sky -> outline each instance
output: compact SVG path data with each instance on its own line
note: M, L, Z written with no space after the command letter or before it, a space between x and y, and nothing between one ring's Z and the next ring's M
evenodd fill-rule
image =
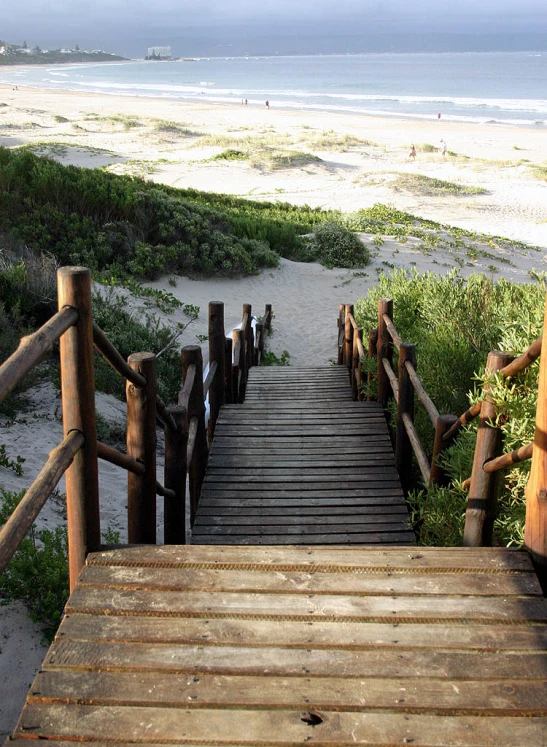
M194 54L201 44L204 54L212 54L211 49L218 48L220 54L226 54L232 44L235 53L275 53L274 46L297 47L299 38L303 47L316 44L318 52L341 51L338 48L375 45L395 47L403 37L415 37L414 45L435 43L433 37L451 38L456 34L483 38L488 45L492 36L506 37L504 44L521 44L516 38L529 36L534 40L533 49L544 39L542 49L547 49L547 3L543 0L460 0L455 4L440 0L279 0L152 0L0 0L0 39L16 43L40 44L41 48L74 45L99 47L133 56L145 54L147 44L172 44L174 54Z

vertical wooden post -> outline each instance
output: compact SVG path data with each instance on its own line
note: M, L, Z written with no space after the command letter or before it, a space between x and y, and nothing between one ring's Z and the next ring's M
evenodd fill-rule
M496 418L496 411L488 396L488 381L485 381L483 400L480 413L471 479L470 489L468 498L463 542L463 546L491 546L494 520L496 516L498 473L487 473L483 470L483 466L486 461L500 455L502 447L502 435L500 429L493 427L488 422ZM510 363L512 359L510 355L497 351L491 351L488 356L486 367L487 376L494 373Z
M188 417L189 423L194 416L198 421L198 425L195 445L192 460L189 466L189 478L191 519L192 525L196 514L208 456L207 442L205 424L205 410L203 386L203 363L201 347L197 345L189 345L182 349L181 355L183 382L190 364L195 364L195 373L194 384L188 402Z
M351 370L353 349L353 326L351 322L350 313L352 316L354 307L350 304L345 304L345 311L344 334L344 348L343 361L350 371Z
M260 365L264 355L265 342L264 341L265 331L263 323L258 322L256 325L257 344L258 342L257 348L256 365Z
M339 309L339 313L337 323L337 365L343 365L344 361L345 337L342 333L344 329L344 321L345 305L340 303Z
M225 338L225 403L230 404L234 403L233 394L233 389L232 385L233 379L232 367L233 363L233 342L232 338Z
M377 348L378 332L377 328L369 331L368 342L368 358L372 359L377 357ZM367 401L371 401L375 399L371 393L374 375L372 370L369 370L367 377L367 384L368 392L366 398Z
M543 582L547 581L547 349L543 348L541 353L535 431L531 469L526 491L526 517L524 541L526 547L532 555L536 563L541 578ZM547 303L544 316L543 341L547 340Z
M254 358L254 335L252 325L252 308L251 304L243 304L243 317L248 313L248 323L245 332L245 346L246 372L253 366Z
M81 431L85 437L85 443L76 455L66 474L70 590L74 587L87 553L100 550L100 530L98 474L96 428L91 297L91 275L88 269L81 267L64 267L57 272L59 310L66 306L72 306L78 310L79 316L77 323L64 333L60 339L61 384L63 417L63 431L65 436L73 430Z
M362 340L362 336L363 332L361 328L354 329L352 348L351 371L351 381L353 400L356 401L361 398L360 394L361 376L361 367L359 353L358 340Z
M393 301L390 299L380 299L378 303L378 330L377 347L378 367L377 371L378 399L384 409L392 395L390 382L382 362L383 357L387 359L392 366L393 360L393 344L383 317L385 313L393 320Z
M435 433L430 475L430 484L442 486L448 484L448 479L443 468L439 462L439 458L444 450L450 446L450 442L444 441L443 436L457 420L457 416L448 414L443 414L438 417L435 429Z
M396 427L396 443L395 450L396 466L405 492L409 489L411 481L410 476L413 455L412 446L403 421L403 415L407 414L413 421L414 417L414 389L405 365L406 360L416 367L415 343L402 343L399 350L398 378L399 394Z
M264 324L264 328L268 333L271 331L272 321L272 304L265 304Z
M141 476L128 471L128 540L130 544L156 544L156 401L157 391L156 368L156 357L152 352L133 353L128 358L128 365L146 378L146 385L140 389L127 380L126 387L127 409L127 453L145 465L145 473Z
M247 374L247 361L245 349L245 344L246 344L244 332L242 329L237 329L232 332L234 348L239 341L239 356L238 367L234 367L234 387L234 402L241 403L244 401L246 388Z
M187 467L188 417L187 408L182 406L169 406L168 411L177 425L177 432L165 425L165 453L164 484L165 488L172 490L176 493L175 499L164 497L164 544L186 544L186 489Z
M224 304L220 302L209 302L209 323L208 328L209 350L209 365L216 361L217 369L209 388L209 417L208 430L209 442L212 442L220 408L225 403L225 341L224 318Z

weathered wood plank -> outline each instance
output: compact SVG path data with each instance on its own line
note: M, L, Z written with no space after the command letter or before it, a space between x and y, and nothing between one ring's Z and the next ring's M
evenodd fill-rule
M322 744L347 745L349 734L353 742L368 746L384 745L387 733L391 744L412 744L416 747L482 747L486 745L500 747L536 747L544 743L547 732L547 719L543 717L521 717L507 718L467 716L453 716L444 720L442 730L437 716L412 714L331 712L323 711L314 720L306 710L190 709L141 707L29 704L21 717L18 733L33 736L39 728L45 737L83 739L143 741L144 731L147 743L172 742L174 735L180 735L185 743L218 744L219 735L229 734L231 745Z
M547 700L543 697L547 681L518 681L508 688L505 680L489 681L487 688L481 680L459 680L457 684L440 680L425 681L421 678L394 679L321 677L293 677L288 688L286 679L278 676L262 678L258 687L256 677L201 674L197 677L192 675L139 672L103 672L45 671L38 674L29 692L29 703L67 703L73 705L95 705L158 706L174 708L260 708L266 702L270 709L283 708L350 711L381 710L410 713L425 713L431 711L439 715L547 715Z
M370 648L455 650L502 651L544 651L547 647L547 625L524 625L482 624L473 626L461 624L436 624L404 623L345 622L341 625L316 620L292 621L276 620L274 625L269 620L251 619L222 619L208 618L205 610L203 618L174 618L147 616L68 614L64 616L57 636L63 640L158 642L183 644L273 647L314 649L333 648L365 649Z
M318 572L280 572L239 570L187 569L182 574L179 568L147 568L115 566L87 566L83 570L79 580L79 586L106 586L119 589L149 589L207 591L233 591L251 593L288 592L297 594L306 593L319 594L323 593L391 596L395 594L413 595L476 596L542 596L542 590L534 574L509 575L493 574L485 577L485 574L413 574L395 571L372 574Z
M547 606L544 601L533 598L476 598L437 596L434 601L427 595L399 596L388 597L376 596L289 594L285 593L255 594L216 592L209 594L204 592L148 591L138 595L129 590L76 588L67 603L66 611L105 614L143 614L196 616L205 612L207 616L238 617L267 615L272 619L317 618L337 620L363 620L411 622L418 620L439 621L454 621L545 623L547 619Z

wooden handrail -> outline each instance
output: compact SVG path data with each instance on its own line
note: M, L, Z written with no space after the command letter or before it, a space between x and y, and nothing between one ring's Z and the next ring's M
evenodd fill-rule
M4 571L8 563L16 551L20 543L36 519L45 503L85 442L84 434L79 431L71 431L58 446L52 450L46 463L10 517L0 531L0 575Z
M143 388L146 384L146 378L132 369L124 359L116 348L98 325L93 322L93 343L97 349L105 359L119 374L138 388Z
M531 459L533 451L533 443L530 443L510 452L489 460L483 464L483 470L487 473L493 473L505 469L514 465L515 464Z
M187 445L187 463L190 464L193 458L197 435L199 422L197 417L192 417L189 422L188 438Z
M423 448L414 424L406 412L402 417L403 422L410 441L426 486L429 484L431 468L424 449Z
M534 341L524 353L502 369L500 372L504 378L507 378L515 375L526 369L530 365L540 356L542 347L542 337L539 337Z
M383 315L383 319L394 345L398 349L399 349L403 341L397 331L391 318L388 314L384 313Z
M482 403L483 402L479 402L474 404L459 417L452 426L443 436L443 441L448 442L453 438L463 425L470 423L473 419L479 415Z
M156 413L157 417L161 420L163 424L173 431L179 430L177 424L172 416L169 412L168 408L163 401L159 395L156 395Z
M391 365L387 359L383 357L382 364L384 369L387 375L393 392L393 397L397 403L399 399L399 394L398 379Z
M356 343L358 351L358 354L360 361L366 357L366 352L363 344L362 339L360 336L356 336Z
M184 407L188 407L188 402L192 391L194 386L196 370L196 366L194 364L190 364L187 369L185 377L183 386L178 396L178 404Z
M51 353L53 343L59 339L61 335L78 321L78 310L70 306L65 306L56 313L50 320L34 333L22 338L17 349L0 367L0 403L19 384L23 377L47 356Z
M97 453L99 458L134 474L141 476L145 474L145 465L131 456L122 452L117 449L99 441L97 443Z
M216 373L218 366L217 361L213 361L209 363L209 369L203 383L204 395L206 397L209 391L210 386L213 379Z
M439 413L436 407L426 391L416 370L410 361L405 361L405 366L413 386L415 392L419 400L424 407L429 416L433 426L435 427L439 417Z
M352 312L347 313L347 317L349 320L354 330L356 330L359 326L356 321Z

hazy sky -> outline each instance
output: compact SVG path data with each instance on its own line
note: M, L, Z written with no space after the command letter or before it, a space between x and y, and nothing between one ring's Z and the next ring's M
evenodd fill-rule
M45 46L92 43L111 47L117 43L122 46L147 40L152 44L167 43L178 38L216 37L237 33L257 34L261 37L269 33L317 35L336 33L393 34L422 32L487 34L496 33L545 33L547 46L547 9L545 0L460 0L450 9L446 0L260 0L115 0L0 0L0 38L15 42L25 40Z

